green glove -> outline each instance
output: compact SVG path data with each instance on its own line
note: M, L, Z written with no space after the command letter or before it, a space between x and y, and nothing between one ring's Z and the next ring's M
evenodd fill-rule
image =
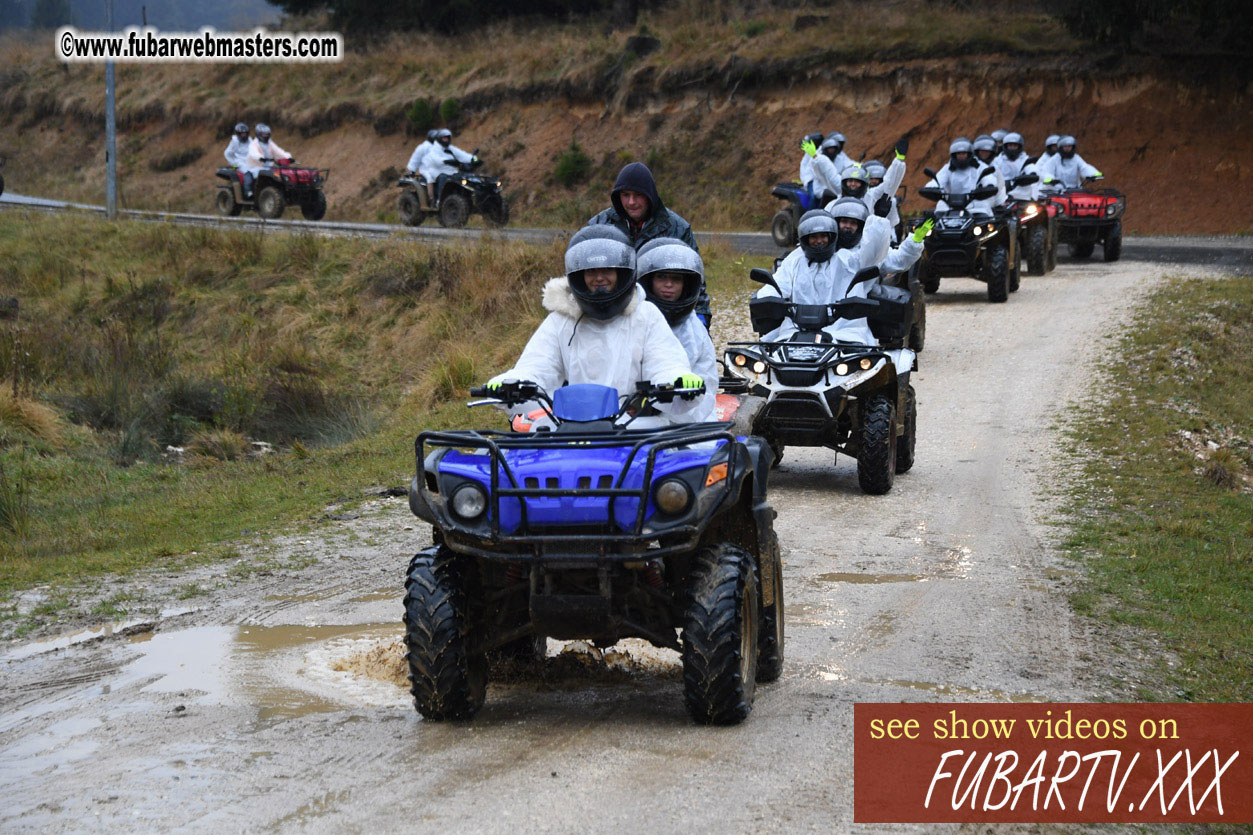
M894 148L896 159L905 160L909 145L909 140L905 137L901 137L897 142Z
M704 386L704 379L698 375L689 373L680 376L675 382L675 388L692 389Z
M500 391L503 387L501 382L490 382L485 385L486 389L493 392Z
M1049 184L1055 181L1051 176L1045 175L1042 181L1045 184Z
M811 157L817 156L817 147L811 140L807 140L802 143L801 147L805 154Z
M924 223L915 229L911 237L915 243L922 243L924 239L934 226L934 219L927 219Z
M1099 171L1097 171L1094 176L1094 178L1103 178L1103 173Z

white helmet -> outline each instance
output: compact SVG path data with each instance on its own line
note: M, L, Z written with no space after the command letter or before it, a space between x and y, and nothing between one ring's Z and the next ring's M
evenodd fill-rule
M798 237L801 249L810 263L822 263L828 261L835 252L839 230L835 218L825 210L810 210L803 215L798 225ZM811 245L808 241L809 236L819 233L825 233L829 235L829 242L823 246Z
M830 213L837 223L836 249L846 249L854 247L859 243L864 229L865 223L869 216L869 210L864 201L855 197L842 197L833 204ZM857 222L857 228L852 231L839 229L839 220L852 220Z
M1014 132L1010 132L1003 137L1002 144L1002 151L1006 158L1012 161L1016 160L1022 153L1024 146L1024 140L1021 134ZM1016 145L1015 149L1011 150L1009 146Z

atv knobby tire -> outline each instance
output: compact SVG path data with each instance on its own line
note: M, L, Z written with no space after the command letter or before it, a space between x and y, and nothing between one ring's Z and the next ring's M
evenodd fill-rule
M940 276L934 275L927 264L924 264L919 267L920 275L920 282L926 294L933 294L939 291L940 284Z
M1057 263L1057 251L1058 247L1057 232L1055 224L1051 229L1049 234L1046 267L1046 272L1050 272L1056 269Z
M785 640L782 572L777 535L771 530L768 537L769 546L760 561L762 602L760 629L757 644L758 648L756 682L776 682L783 669ZM765 601L767 581L773 590L771 605L767 605Z
M908 347L916 353L920 353L924 350L926 331L926 309L924 300L920 297L918 301L920 308L919 314L916 321L912 324L908 339Z
M243 206L236 202L232 189L226 188L220 188L217 193L215 201L217 211L220 215L225 216L234 217L240 215Z
M304 218L310 221L319 221L325 216L328 206L325 194L321 191L316 191L314 194L301 204L301 211Z
M1048 250L1047 231L1042 221L1041 221L1036 223L1027 233L1025 245L1025 252L1029 274L1037 276L1045 275Z
M458 228L466 225L470 212L470 204L466 197L460 194L450 194L442 198L438 213L438 218L441 225L447 228Z
M486 656L473 650L473 631L468 612L469 561L440 546L432 546L415 555L409 566L404 603L405 640L412 693L416 709L427 720L462 720L472 718L484 703L487 679Z
M791 212L787 210L780 210L774 216L771 223L771 235L776 245L782 248L789 249L796 245L796 226Z
M999 303L1007 301L1009 292L1009 268L1007 247L997 246L988 253L987 268L987 295L990 302Z
M400 196L398 202L398 211L402 224L409 226L420 226L426 218L426 214L421 210L420 199L414 191L405 191Z
M281 191L276 186L266 186L257 193L256 206L259 216L268 219L276 219L281 217L286 206L286 201Z
M895 430L895 404L886 394L876 394L867 401L863 412L857 471L859 484L866 494L877 495L887 494L893 486L896 469L897 445Z
M1069 245L1070 253L1073 258L1080 259L1085 259L1089 257L1093 254L1095 247L1094 242L1082 242L1080 243L1073 243Z
M499 228L506 226L510 217L509 207L503 196L493 195L482 204L482 212L489 225Z
M748 716L752 709L757 673L759 616L760 604L752 555L739 546L723 543L703 549L696 554L690 580L690 599L683 621L682 652L686 708L693 719L700 724L737 724Z
M898 438L895 457L895 473L900 474L905 473L912 469L915 459L917 410L915 389L909 384L906 389L905 412L903 416L903 434Z
M1108 233L1103 246L1103 258L1105 262L1115 262L1119 260L1121 256L1122 242L1122 232L1121 221L1115 223Z

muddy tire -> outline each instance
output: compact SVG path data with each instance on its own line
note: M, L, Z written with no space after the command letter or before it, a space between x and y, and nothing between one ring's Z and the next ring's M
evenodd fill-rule
M442 199L438 213L438 218L441 225L447 228L459 228L465 225L469 217L470 207L468 200L462 194L449 194Z
M398 199L398 214L403 225L410 226L418 226L422 224L426 217L425 213L421 211L420 199L414 191L404 191Z
M771 467L773 469L779 465L785 453L785 445L780 441L773 437L766 437L767 443L771 450L773 455Z
M739 546L724 543L700 550L696 555L690 581L690 598L683 622L682 651L686 708L695 722L702 724L738 724L752 711L757 673L759 615L760 605L752 556Z
M915 390L912 385L908 385L906 390L905 411L903 418L904 430L902 435L898 438L895 455L895 474L907 473L913 467L915 459L917 411Z
M487 655L489 663L493 661L501 661L517 665L536 665L542 663L547 653L547 639L541 636L528 636L511 642L489 651Z
M987 279L987 294L989 302L1000 303L1007 301L1009 292L1009 275L1008 252L1004 246L998 246L988 254Z
M940 277L932 274L928 266L924 264L919 269L920 274L919 276L921 285L926 294L933 294L939 291L940 284Z
M301 204L301 209L302 215L306 220L313 221L319 221L325 216L328 206L325 194L321 191L316 191L314 195Z
M781 248L789 249L796 245L796 226L791 212L787 210L780 210L773 217L771 223L771 234L775 244Z
M268 219L276 219L281 217L286 206L286 201L281 191L276 186L266 186L259 191L256 198L256 206L258 214L262 217Z
M859 484L864 492L871 495L882 495L890 491L893 485L896 468L895 404L886 394L876 394L867 401L863 417L857 468Z
M471 650L473 636L468 609L469 561L440 546L433 546L418 553L410 563L404 601L405 640L412 693L417 711L428 720L464 720L473 717L484 704L487 680L486 657Z
M1103 258L1105 262L1115 262L1119 260L1121 256L1122 242L1122 232L1121 221L1115 223L1108 233L1103 246Z
M1025 252L1028 270L1031 275L1040 276L1045 274L1047 267L1048 244L1046 227L1038 221L1035 226L1027 232L1025 244Z
M1070 255L1076 259L1085 259L1089 257L1093 254L1095 247L1094 242L1084 242L1080 243L1073 243L1069 245Z
M489 225L498 228L506 226L510 218L509 206L501 195L493 195L483 203L482 210L485 219Z
M919 299L920 309L918 319L912 324L908 339L908 347L916 353L921 353L925 347L926 327L926 309L925 304L922 299Z
M219 214L223 216L234 217L239 216L242 210L242 206L236 202L232 190L228 188L220 188L217 193L215 200L215 205Z
M761 572L762 606L758 641L756 681L767 683L776 681L780 677L784 662L785 631L784 626L784 604L782 574L777 536L772 529L768 537L770 546L767 554L762 555L760 568ZM768 582L773 591L771 605L765 604L765 589Z

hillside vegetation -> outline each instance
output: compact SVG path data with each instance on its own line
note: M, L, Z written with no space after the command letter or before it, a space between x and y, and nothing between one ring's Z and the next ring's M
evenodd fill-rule
M1238 68L1225 62L1129 58L1098 51L1069 34L1044 5L996 4L976 10L915 0L872 3L801 3L788 8L685 0L644 12L633 31L608 31L598 21L489 23L454 37L404 33L356 43L341 65L127 65L118 67L120 192L125 207L208 211L228 130L237 120L270 122L280 143L303 161L331 168L328 218L396 221L394 178L426 127L451 124L466 149L478 148L490 171L503 177L516 225L576 226L607 203L607 190L622 163L639 158L655 169L666 201L702 229L764 229L777 206L768 186L796 176L798 136L816 128L846 132L854 157L884 155L898 136L908 132L913 141L908 189L921 185L921 166L941 164L950 137L1005 126L1023 131L1034 150L1055 129L1076 133L1083 153L1130 196L1129 232L1242 232L1249 224L1248 178L1253 169L1253 108ZM8 189L100 203L103 190L103 70L97 66L56 64L45 37L0 40L0 153L9 154ZM1215 164L1192 167L1191 186L1160 202L1160 184L1185 160L1216 158ZM557 178L563 159L574 163L575 176Z

